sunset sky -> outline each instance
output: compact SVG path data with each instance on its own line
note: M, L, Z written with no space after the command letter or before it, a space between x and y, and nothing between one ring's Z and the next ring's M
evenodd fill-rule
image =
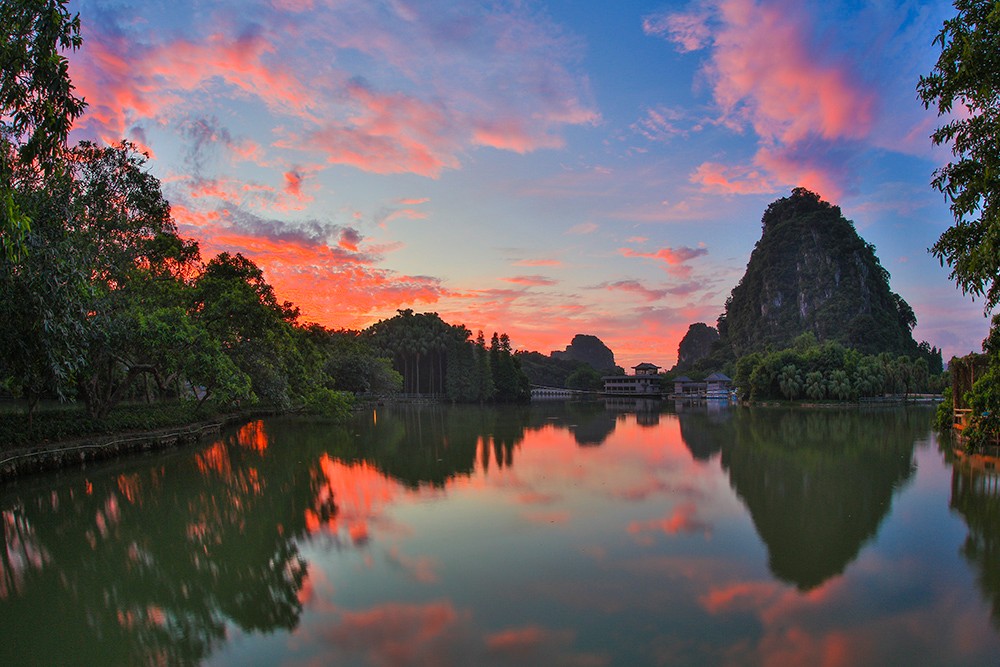
M915 83L937 60L933 38L954 11L949 2L741 0L670 2L587 0L484 2L442 0L70 0L70 10L81 14L85 46L71 57L71 78L90 106L75 129L75 139L130 140L148 151L182 234L199 240L206 258L220 251L241 252L260 264L280 297L300 305L304 319L335 328L363 328L404 308L438 312L447 322L509 333L515 348L547 352L565 347L576 332L598 335L626 368L646 360L669 368L689 323L714 323L750 258L765 206L801 184L840 206L891 273L891 286L911 304L919 320L914 335L944 349L945 358L979 349L988 327L980 303L962 296L927 249L952 221L944 198L928 186L933 170L950 158L946 149L932 149L928 136L940 121L917 101Z

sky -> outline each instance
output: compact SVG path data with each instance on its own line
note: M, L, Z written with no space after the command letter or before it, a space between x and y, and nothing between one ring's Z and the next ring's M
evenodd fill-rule
M182 235L199 240L204 259L223 251L240 252L260 265L280 298L299 305L303 320L334 328L364 328L407 307L476 330L507 332L516 350L563 350L577 332L601 337L626 369L644 361L669 368L676 360L678 343L692 322L714 324L747 265L766 205L803 185L840 207L891 274L891 287L911 304L919 322L913 335L943 349L945 359L979 349L989 327L981 303L961 294L928 249L952 221L946 200L929 185L933 172L951 158L947 148L933 147L928 136L941 121L919 103L914 86L938 59L932 40L954 11L949 3L899 0L694 0L686 2L571 0L487 2L432 0L70 0L69 9L80 14L85 45L69 56L72 81L89 104L72 137L112 143L126 138L148 153Z

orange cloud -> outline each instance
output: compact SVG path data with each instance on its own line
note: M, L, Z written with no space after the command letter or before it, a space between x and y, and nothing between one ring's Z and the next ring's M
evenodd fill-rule
M568 644L573 641L573 632L557 632L535 625L513 628L501 631L488 635L485 639L486 646L491 651L514 655L522 655L532 653L542 646L549 643Z
M77 123L77 129L92 133L108 142L121 139L133 123L173 115L181 106L180 93L201 92L219 82L241 94L252 96L275 110L311 119L310 107L314 97L292 72L266 60L276 50L262 35L246 33L237 37L216 33L199 42L180 39L158 45L144 46L120 36L105 33L86 24L85 46L80 56L73 59L71 75L76 86L89 103L88 111Z
M420 303L433 303L449 293L437 279L424 276L409 276L371 266L375 258L361 249L361 236L350 228L339 228L336 244L332 246L321 240L313 240L306 235L277 230L272 234L261 226L251 234L234 227L232 215L229 211L202 213L175 204L172 211L181 233L200 240L203 254L207 257L223 251L242 253L260 266L281 300L293 301L300 309L304 320L335 328L364 328L385 313L392 313L397 308Z
M708 612L713 614L732 611L757 611L775 603L786 590L782 585L774 581L751 581L749 582L737 582L729 585L718 587L712 587L700 600L701 604Z

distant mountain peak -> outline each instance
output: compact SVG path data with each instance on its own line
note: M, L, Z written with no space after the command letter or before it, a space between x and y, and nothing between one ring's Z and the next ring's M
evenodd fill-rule
M889 288L889 274L881 265L873 247L857 234L853 223L843 216L839 207L831 204L805 188L795 188L791 194L770 204L762 217L762 234L752 253L744 275L727 300L725 312L719 319L719 332L731 345L737 356L755 351L786 348L800 333L811 332L820 342L831 340L866 353L890 352L910 355L918 348L910 333L916 321L911 307Z
M556 359L562 359L586 362L598 370L610 370L616 368L614 353L596 336L584 334L576 334L567 348L563 351L553 351L550 356Z

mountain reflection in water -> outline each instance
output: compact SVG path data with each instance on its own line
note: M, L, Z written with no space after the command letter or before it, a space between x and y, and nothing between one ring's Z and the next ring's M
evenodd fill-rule
M346 426L297 417L253 422L203 447L11 482L0 497L5 546L0 563L0 664L324 664L395 665L422 664L880 664L910 660L925 664L979 664L1000 649L1000 547L997 487L987 471L963 467L931 446L928 410L792 410L614 401L540 404L505 408L405 406L363 414Z

